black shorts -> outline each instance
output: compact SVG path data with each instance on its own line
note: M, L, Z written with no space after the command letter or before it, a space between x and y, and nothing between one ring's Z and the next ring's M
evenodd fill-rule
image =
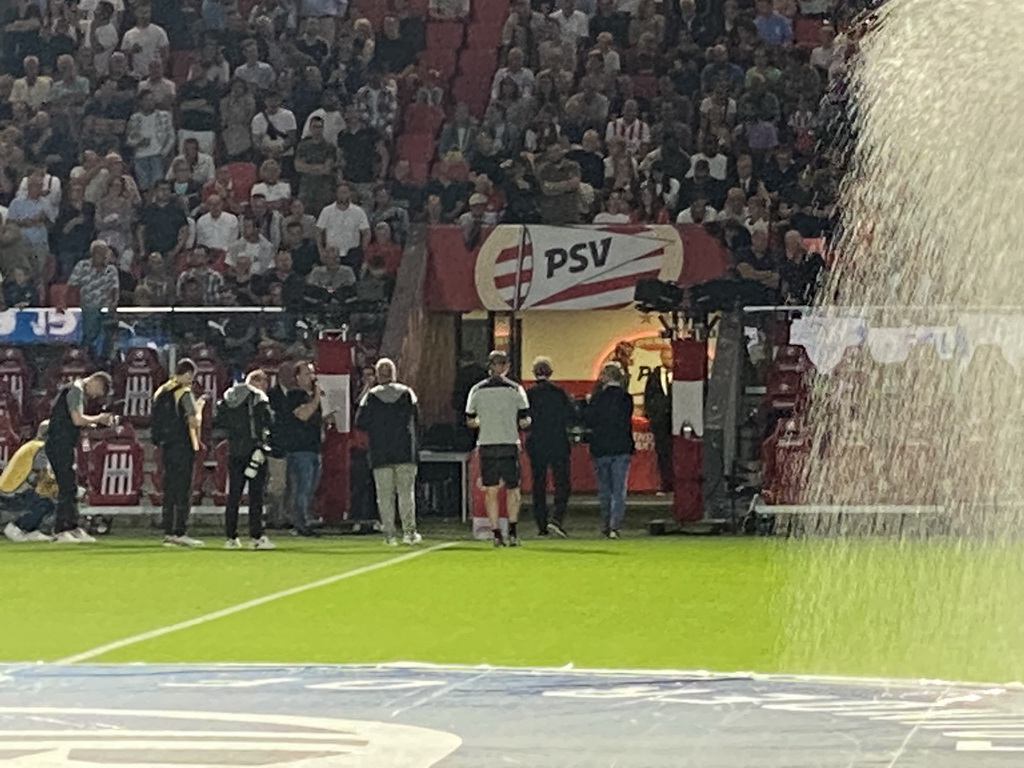
M485 488L499 486L503 481L506 488L511 489L519 488L520 482L519 447L514 445L484 445L479 448L482 484Z

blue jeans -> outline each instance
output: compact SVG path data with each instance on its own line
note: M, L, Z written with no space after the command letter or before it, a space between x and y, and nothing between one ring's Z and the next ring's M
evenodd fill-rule
M627 492L627 481L631 458L630 454L612 456L594 457L595 472L597 481L599 502L602 510L602 529L605 533L620 530L624 516Z
M0 503L2 507L11 511L17 511L22 513L13 523L26 534L40 529L46 517L53 514L55 510L55 504L53 500L41 496L30 490L12 497L4 498Z
M134 162L135 176L140 191L147 191L153 187L158 181L164 178L165 170L163 164L163 158L159 155L150 155L142 157L135 157Z
M321 470L321 454L312 452L293 452L286 455L288 493L295 528L300 531L309 531L312 520L312 503L320 480Z

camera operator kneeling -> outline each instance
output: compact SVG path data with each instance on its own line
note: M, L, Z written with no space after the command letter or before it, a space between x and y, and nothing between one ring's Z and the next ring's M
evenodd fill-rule
M249 526L252 549L259 550L275 549L274 545L264 533L264 494L267 478L268 439L273 418L267 395L268 377L264 371L257 369L247 375L245 381L230 388L218 405L214 426L225 430L229 447L228 497L225 512L226 549L241 549L238 537L239 508L243 492L248 484L249 502Z

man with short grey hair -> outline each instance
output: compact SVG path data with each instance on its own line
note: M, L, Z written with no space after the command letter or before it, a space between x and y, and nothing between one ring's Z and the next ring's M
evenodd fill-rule
M410 546L420 543L422 538L416 529L415 504L415 483L417 468L418 401L415 392L409 387L398 382L395 362L383 357L374 367L378 384L371 388L360 401L355 423L357 428L367 433L369 444L369 457L377 492L377 502L386 543L391 546L397 545L395 518L396 500L403 531L403 543Z
M539 536L552 534L565 538L564 519L570 494L570 452L569 431L575 420L575 406L568 394L551 380L554 372L551 360L546 357L537 357L533 364L533 372L536 383L527 390L532 421L531 429L526 441L526 448L530 461L532 480L533 509ZM546 491L549 467L552 475L554 490L554 509L549 520Z

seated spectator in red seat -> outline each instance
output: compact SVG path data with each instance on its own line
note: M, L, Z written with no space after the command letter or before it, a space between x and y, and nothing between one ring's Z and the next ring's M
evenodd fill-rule
M780 256L769 248L769 232L765 229L756 229L751 232L751 242L749 247L740 250L736 253L734 261L735 265L734 270L736 275L742 279L751 280L759 283L769 290L777 292L780 279L779 274Z
M364 124L390 141L393 135L398 112L398 105L393 83L385 80L383 72L379 68L371 66L368 73L367 82L355 94L354 105L361 113Z
M215 306L219 301L219 297L224 285L223 276L211 268L208 249L199 244L189 252L187 266L178 279L176 288L179 300L184 299L184 288L186 283L194 282L199 286L202 302L194 306Z
M57 282L65 282L76 262L84 258L90 244L95 237L94 217L95 207L84 200L84 182L80 179L73 179L68 183L67 192L63 199L60 212L51 234L51 247L55 254L57 270ZM0 255L0 273L7 274L6 260ZM3 243L4 235L0 233L0 251L7 250Z
M284 236L280 248L289 252L292 256L293 270L302 277L306 277L319 262L319 254L315 240L305 237L302 223L295 221L289 221L285 228Z
M635 158L629 154L625 140L619 137L612 137L607 141L608 155L603 162L604 175L603 180L603 186L607 189L619 189L624 190L631 189L639 180L638 164Z
M428 5L428 10L430 17L441 20L462 19L468 16L470 11L470 0L429 0ZM486 2L486 0L476 0L479 2Z
M704 224L714 222L717 216L716 210L705 202L704 198L699 197L695 197L689 207L681 211L676 219L676 224Z
M178 255L186 245L190 232L187 218L179 203L171 197L171 182L160 180L156 185L153 201L142 208L136 232L139 254L157 252L165 255L170 263L174 263Z
M785 233L784 242L785 248L784 257L779 267L780 287L783 303L789 305L809 305L813 300L816 293L822 282L823 274L826 270L826 265L820 254L806 252L801 234L793 229Z
M520 146L521 138L545 92L551 94L554 102L558 103L551 78L547 75L537 81L547 91L538 91L537 98L524 99L518 86L512 79L505 79L499 85L498 97L492 101L485 114L485 128L489 129L501 143L505 150L511 152Z
M295 169L299 175L298 196L310 210L320 210L331 202L334 191L338 153L337 145L332 145L324 136L324 118L313 114L308 120L310 135L302 140L296 149Z
M626 224L633 223L632 208L622 191L614 190L608 194L603 206L602 211L593 218L593 224Z
M495 214L489 214L487 210L487 196L475 192L469 196L468 204L469 210L458 218L457 223L462 231L463 241L468 250L473 250L481 244L482 232L483 228L493 226L496 222L497 218Z
M307 284L325 291L329 294L342 293L349 289L353 289L356 283L356 274L351 268L341 263L340 255L337 249L333 247L328 247L321 258L322 264L314 267L307 278Z
M467 104L459 102L456 106L452 120L444 124L438 144L438 157L443 160L456 161L463 159L470 163L476 142L476 138L479 128L475 119L471 116Z
M270 241L261 234L254 220L248 216L242 218L242 227L241 238L227 249L224 263L228 267L233 267L239 258L244 256L251 266L252 273L256 275L262 275L273 267L274 249Z
M247 255L241 254L236 259L229 271L224 276L224 285L221 296L230 296L235 306L259 306L263 304L265 298L259 280L253 277L251 260Z
M452 222L444 220L443 202L438 194L430 194L426 196L424 207L424 219L425 223L432 226Z
M406 68L415 63L417 51L412 41L402 36L399 20L394 16L386 16L383 21L381 33L377 36L373 63L384 72L395 74L403 72Z
M224 253L228 247L239 239L239 228L238 217L224 209L224 201L220 196L215 194L208 198L206 202L209 211L197 219L195 229L196 235L195 239L196 245L212 251Z
M776 198L782 190L796 183L800 169L798 164L793 159L792 149L789 145L781 144L775 150L772 158L765 166L762 177L767 190Z
M147 292L152 306L170 306L174 304L177 292L177 281L169 272L166 260L160 252L151 252L148 256L141 280L136 290L138 294L138 288L142 288Z
M608 123L605 138L606 144L614 138L622 139L625 143L627 152L633 157L641 157L646 156L650 142L650 129L647 123L640 118L638 101L634 100L629 100L624 103L621 116Z
M342 165L345 180L357 185L370 185L380 177L387 166L387 150L379 133L366 124L361 110L351 106L347 114L347 129L338 136L338 143L342 158Z
M502 82L508 79L516 83L519 89L521 98L528 98L532 95L535 79L533 71L525 66L525 54L521 48L513 48L509 51L506 66L498 69L493 78L491 89L491 99L498 99Z
M299 223L302 228L302 234L303 238L315 241L317 236L316 229L316 216L306 212L307 210L300 198L293 198L289 205L287 216L282 217L281 224L282 233L287 226L292 223Z
M214 195L219 196L225 209L236 214L243 210L245 201L240 198L235 190L230 168L226 166L220 166L216 169L214 180L204 185L201 194L201 201L204 206L209 207L209 198Z
M294 154L297 132L297 123L294 113L282 106L282 93L273 89L265 94L265 109L252 118L251 127L253 144L259 156L264 159L278 159L283 162L290 161Z
M539 153L552 143L558 141L562 138L561 126L557 114L549 106L540 110L525 132L523 141L524 149L530 152Z
M369 214L371 228L383 222L389 224L389 233L393 238L394 242L401 246L405 244L409 229L409 212L393 200L386 184L381 183L374 186L372 201L372 208Z
M468 183L455 180L451 175L451 171L447 162L440 162L435 165L433 177L428 183L425 190L427 195L437 195L441 201L442 209L441 216L443 221L452 224L465 209L469 191Z
M366 263L356 285L356 294L359 299L365 301L372 301L389 302L393 294L395 283L394 277L389 274L382 258L378 256Z
M411 218L416 218L422 207L424 196L423 188L412 180L409 162L404 160L398 160L392 169L391 178L387 183L388 190L392 199L407 210Z
M173 166L179 162L184 162L189 172L189 178L201 186L214 180L216 171L213 159L209 154L200 151L199 141L194 138L186 138L182 143L182 151L172 162L172 172L168 173L167 179L172 179Z
M292 196L291 184L281 179L281 166L275 159L269 159L264 161L260 167L260 181L253 185L250 196L262 195L271 209L277 211L284 210Z
M581 141L584 133L590 130L600 130L606 126L608 117L609 101L598 89L597 82L593 77L588 76L581 79L579 92L567 99L565 106L565 115L563 121L563 129L570 142L577 143Z
M259 284L260 293L265 296L264 303L273 307L275 285L280 292L282 306L292 310L302 307L304 303L303 299L305 282L302 277L295 273L293 269L291 254L283 250L279 250L274 256L274 268L260 277Z
M26 271L20 268L16 268L3 279L3 294L4 304L7 309L21 309L39 305L39 298L38 287L29 277Z
M374 227L374 236L366 252L366 260L379 256L384 260L385 266L389 274L396 275L403 256L402 245L396 241L390 226L384 221L380 221Z

